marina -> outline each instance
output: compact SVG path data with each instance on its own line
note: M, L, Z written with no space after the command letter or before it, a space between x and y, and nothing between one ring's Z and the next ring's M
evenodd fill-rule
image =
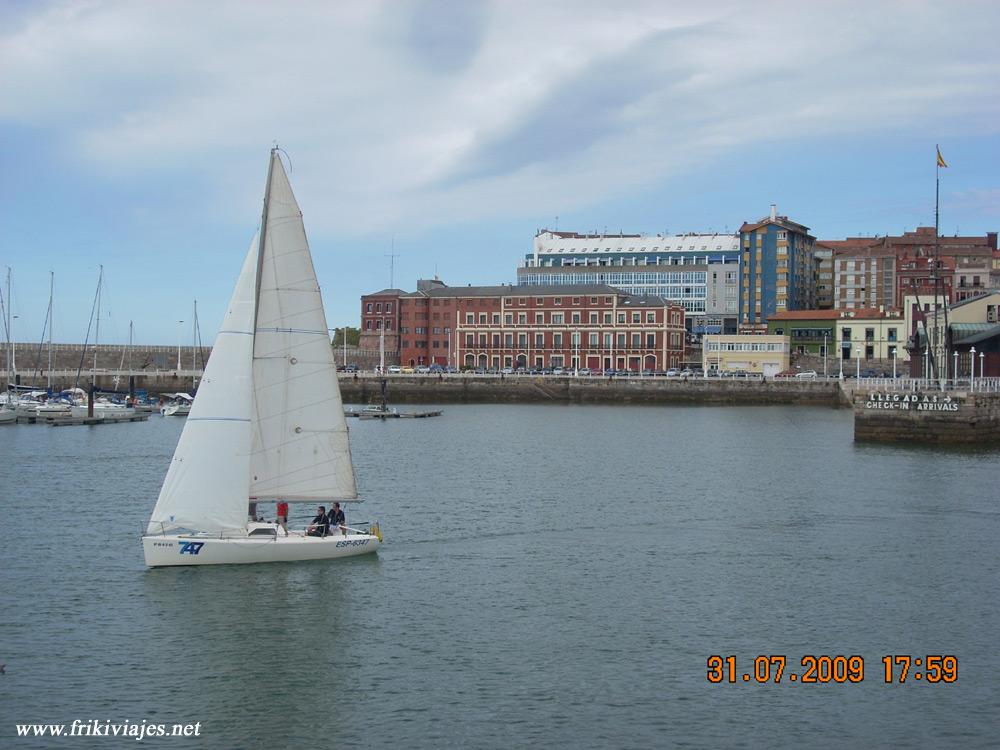
M726 745L731 729L710 719L720 713L753 728L760 746L808 746L821 733L864 747L873 735L894 746L918 746L929 733L941 746L990 747L994 737L993 677L1000 663L990 644L1000 625L1000 603L991 595L997 568L996 450L927 448L852 443L852 411L825 407L494 405L451 404L445 417L386 429L370 420L351 423L352 447L363 505L348 507L347 522L380 517L387 540L376 556L303 564L148 570L136 545L185 421L161 419L94 430L46 430L24 424L3 429L8 458L0 467L7 564L0 595L17 617L6 623L0 699L10 715L27 716L44 704L53 716L98 715L113 701L125 716L202 721L206 731L234 746L310 746L315 734L306 722L264 721L242 678L246 645L281 632L281 649L259 647L253 661L278 713L302 708L319 685L341 715L380 716L380 747L431 747L461 734L467 746L609 747L617 734L642 747ZM862 654L868 671L857 685L709 685L705 660L718 654L787 653L789 660L808 653ZM879 673L882 653L952 653L960 659L960 679L953 685L885 685ZM72 500L63 544L38 545L49 513L34 500L44 493ZM325 736L339 748L372 742L365 722L338 722ZM177 690L194 664L221 677L210 691ZM337 653L315 656L315 644L329 640L332 629L340 635ZM155 643L157 667L136 669ZM292 526L308 522L312 507L293 512ZM96 642L116 659L94 658Z

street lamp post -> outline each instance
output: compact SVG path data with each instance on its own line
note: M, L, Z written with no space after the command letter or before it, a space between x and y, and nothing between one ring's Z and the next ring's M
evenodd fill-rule
M897 351L894 349L892 353L893 369L893 380L897 379Z
M980 377L982 381L985 378L984 365L985 352L979 352L980 366Z
M860 346L856 351L856 378L860 380L860 372L861 350Z
M177 360L177 370L179 374L181 367L181 340L183 320L178 320L178 337Z
M956 382L958 378L958 350L953 353L953 378Z
M973 345L970 349L970 391L974 390L975 370L975 361L976 349Z
M824 378L828 377L827 376L827 370L828 348L827 343L828 333L824 330L823 359Z

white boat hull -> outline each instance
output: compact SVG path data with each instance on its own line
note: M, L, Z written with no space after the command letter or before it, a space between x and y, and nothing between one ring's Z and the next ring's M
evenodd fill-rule
M354 556L375 552L380 545L378 537L365 534L333 534L326 537L311 537L299 532L291 532L287 538L279 532L277 537L265 536L222 538L203 535L155 535L142 537L145 562L150 567L307 561Z
M17 411L14 409L2 408L0 411L0 424L14 424L17 420Z
M186 417L190 412L191 406L188 404L171 404L164 406L161 410L161 415L166 416L171 416Z

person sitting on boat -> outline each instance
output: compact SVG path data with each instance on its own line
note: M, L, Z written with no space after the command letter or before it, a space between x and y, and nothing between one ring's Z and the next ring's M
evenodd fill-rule
M328 534L329 525L325 507L319 506L317 514L308 528L307 533L310 536L324 537Z
M284 531L286 538L288 535L287 523L288 517L288 503L282 500L278 500L276 508L276 522Z
M328 519L331 530L338 527L346 537L347 534L345 513L341 508L339 502L335 502L328 516Z

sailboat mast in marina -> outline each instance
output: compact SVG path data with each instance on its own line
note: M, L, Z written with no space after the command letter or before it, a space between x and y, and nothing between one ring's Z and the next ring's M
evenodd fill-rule
M147 566L293 561L332 558L375 552L382 539L376 524L365 530L344 527L327 531L321 523L310 529L286 531L277 524L249 519L249 504L276 501L307 504L309 509L358 499L348 436L324 310L301 215L276 148L271 154L260 230L246 256L237 283L142 542Z

